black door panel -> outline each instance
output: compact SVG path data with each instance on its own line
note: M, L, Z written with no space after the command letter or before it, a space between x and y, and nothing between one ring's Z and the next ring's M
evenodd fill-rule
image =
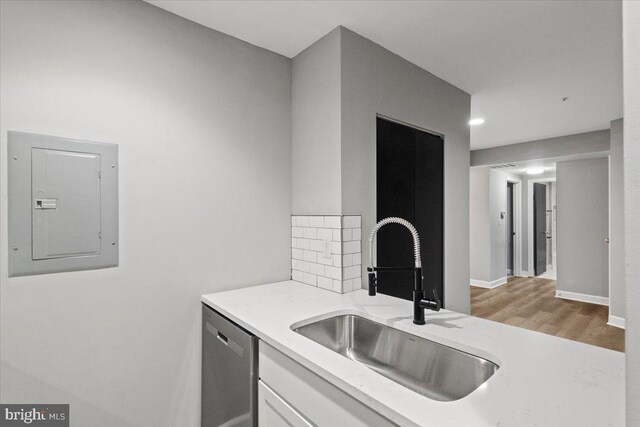
M543 274L546 270L547 262L547 249L546 208L546 185L538 183L534 183L534 253L535 275L536 276Z
M444 147L442 138L413 128L377 118L377 221L392 216L401 217L414 224L420 236L425 293L430 296L435 286L444 305L443 279L444 203ZM377 266L413 266L413 243L410 233L402 225L388 224L379 231L377 239ZM413 279L413 272L378 272L378 292L406 299L412 299Z

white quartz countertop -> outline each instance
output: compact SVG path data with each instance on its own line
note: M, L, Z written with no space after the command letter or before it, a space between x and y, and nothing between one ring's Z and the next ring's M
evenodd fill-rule
M412 323L412 302L379 294L370 298L363 289L347 294L339 294L292 281L286 281L241 289L204 295L202 301L333 384L396 423L405 426L544 426L585 427L624 426L625 399L624 378L624 354L609 350L445 310L438 312L426 311L427 325L417 326ZM418 394L349 359L342 356L292 331L291 326L346 313L357 314L378 322L486 358L501 366L485 384L464 398L449 402L436 401Z

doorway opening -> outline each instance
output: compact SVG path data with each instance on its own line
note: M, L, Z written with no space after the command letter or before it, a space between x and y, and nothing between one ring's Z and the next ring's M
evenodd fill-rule
M557 280L556 249L556 177L542 178L529 180L529 225L528 254L529 276L553 280Z
M608 238L611 207L609 199L609 158L600 154L593 154L516 163L470 167L470 221L471 313L475 316L620 351L624 351L624 330L616 326L609 311L609 259ZM517 218L519 205L523 216Z
M444 308L446 299L444 284L444 140L442 136L411 126L381 117L377 117L376 136L376 201L377 221L390 217L400 217L414 224L423 243L420 247L425 295L432 295L435 288ZM379 266L407 266L413 258L413 242L409 233L398 224L392 224L379 230L377 237L376 258ZM379 271L378 276L378 292L405 299L412 299L414 283L413 271Z
M515 183L511 182L507 182L507 193L506 214L507 224L506 228L507 258L507 276L513 276L515 269L514 265L515 257L514 251L515 251L514 205L514 189Z
M547 271L547 239L551 238L547 229L547 186L540 183L534 183L534 187L533 198L534 196L533 211L534 219L533 223L534 229L534 238L533 240L534 248L533 252L534 256L534 275L539 276L543 274Z

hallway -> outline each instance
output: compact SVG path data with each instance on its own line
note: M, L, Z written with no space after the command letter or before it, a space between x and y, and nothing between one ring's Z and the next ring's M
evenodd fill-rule
M556 282L548 279L538 278L510 277L506 284L494 289L488 289L471 286L471 314L474 316L581 342L623 352L624 348L624 330L607 325L608 307L600 305L555 298Z

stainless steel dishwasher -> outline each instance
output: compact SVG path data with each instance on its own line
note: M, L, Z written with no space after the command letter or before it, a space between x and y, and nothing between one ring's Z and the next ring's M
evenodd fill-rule
M257 427L257 388L258 374L257 369L258 339L225 317L203 304L202 319L202 342L201 427Z

